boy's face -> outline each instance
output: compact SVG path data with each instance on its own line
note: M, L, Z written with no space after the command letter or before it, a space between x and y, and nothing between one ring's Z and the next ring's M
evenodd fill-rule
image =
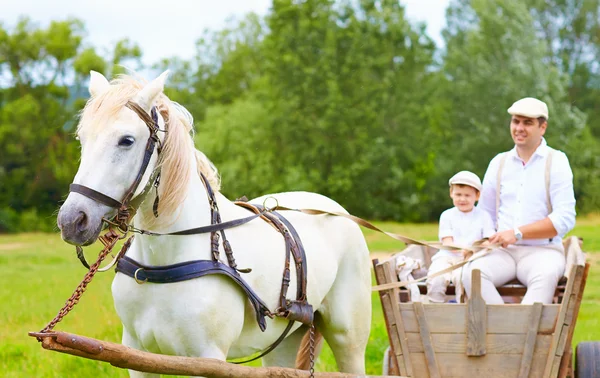
M458 208L462 212L470 212L474 207L475 203L479 198L479 191L474 188L470 186L464 185L453 185L450 189L450 197L452 198L454 206Z

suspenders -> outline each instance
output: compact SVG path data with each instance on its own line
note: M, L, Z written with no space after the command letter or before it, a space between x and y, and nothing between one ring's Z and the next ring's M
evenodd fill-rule
M550 194L550 184L551 174L552 158L554 153L554 149L548 147L548 153L546 162L545 167L545 177L546 197L546 201L549 214L553 211ZM501 157L497 174L496 191L496 228L498 228L499 215L500 195L501 181L502 173L504 166L506 160L508 156L508 152L504 152Z

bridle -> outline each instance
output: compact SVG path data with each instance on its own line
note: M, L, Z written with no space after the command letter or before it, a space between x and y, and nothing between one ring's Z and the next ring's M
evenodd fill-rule
M157 132L168 132L168 130L160 130L158 123L158 114L155 106L151 108L150 115L140 106L134 102L129 101L124 105L134 111L148 127L150 134L146 145L142 164L135 179L120 201L89 187L74 183L70 184L70 192L75 192L110 207L118 209L116 215L111 219L102 218L102 222L108 224L110 229L117 227L124 239L130 231L146 235L158 236L163 235L187 235L207 233L211 233L211 249L213 257L218 255L219 238L216 231L221 233L224 245L230 266L236 271L243 272L247 270L237 268L228 242L222 230L239 226L263 215L268 209L247 217L224 222L221 221L215 197L208 181L204 175L200 174L202 181L206 188L211 212L211 225L193 228L164 234L138 229L132 226L130 222L138 208L150 191L151 186L158 188L160 177L160 167L154 170L144 188L135 198L133 197L146 171L157 144L156 150L160 157L162 145ZM80 246L76 246L76 256L88 270L90 267ZM158 208L159 198L157 190L153 208L153 215L158 218ZM119 255L106 267L98 271L107 271L123 256Z
M142 164L134 181L125 193L122 200L120 201L84 185L72 183L70 186L70 192L76 192L109 207L118 209L117 213L113 219L109 221L103 218L103 221L116 226L125 234L129 228L129 221L149 191L150 186L157 186L160 175L160 168L155 169L142 192L135 199L133 197L145 174L154 151L157 144L157 154L160 154L162 147L158 132L161 131L166 132L166 130L160 130L158 123L158 115L155 105L151 110L150 115L139 105L132 101L128 101L125 106L135 112L146 125L150 131L150 135L147 141ZM157 216L158 198L157 194L153 209L155 217Z

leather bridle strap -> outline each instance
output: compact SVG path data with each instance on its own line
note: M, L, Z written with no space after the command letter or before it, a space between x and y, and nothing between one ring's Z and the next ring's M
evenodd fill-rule
M123 205L128 205L143 177L151 159L156 143L159 143L158 132L158 118L155 106L151 110L151 116L142 108L137 104L131 101L128 101L125 106L134 111L146 124L149 129L150 133L146 146L142 164L134 181L126 193L123 200Z
M72 183L70 186L70 192L76 192L112 208L120 208L122 205L122 203L104 194L85 186L77 184Z
M132 101L128 101L125 106L135 112L147 126L150 132L150 135L146 144L144 155L141 166L136 177L133 182L125 193L122 201L117 200L93 189L79 184L72 183L69 190L76 192L94 200L110 207L121 209L125 209L129 206L130 202L142 179L146 171L157 143L160 143L158 136L158 117L156 107L151 108L151 116L140 106ZM149 185L153 184L151 181Z

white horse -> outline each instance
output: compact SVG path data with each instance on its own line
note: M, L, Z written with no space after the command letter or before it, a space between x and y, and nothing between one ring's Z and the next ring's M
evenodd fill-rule
M160 155L155 150L134 197L140 193L156 169L160 166L161 178L157 191L151 190L139 207L133 221L136 227L167 233L211 224L209 202L199 172L206 176L215 191L222 222L247 217L250 213L218 193L220 182L216 171L208 159L194 147L192 136L192 118L186 110L169 100L163 93L167 72L145 85L128 76L123 76L109 83L103 75L92 71L89 87L91 97L82 113L77 132L81 145L81 162L73 183L86 186L117 200L122 199L141 167L149 129L136 113L124 105L130 100L149 113L154 106L157 110L162 144ZM180 282L164 284L151 283L139 284L132 278L117 272L112 286L115 308L123 324L123 344L140 350L171 355L210 357L222 360L241 358L262 351L277 339L287 325L286 319L267 319L267 329L262 333L257 323L254 311L245 294L229 277L211 275ZM307 297L315 312L315 326L331 347L340 371L359 374L365 374L365 352L370 330L371 311L370 264L367 246L359 226L344 218L326 215L309 215L291 211L281 211L299 233L307 258ZM241 275L273 312L278 305L285 254L284 238L271 226L258 218L246 224L225 230L239 268L252 268L251 273ZM137 236L126 255L145 265L162 266L193 260L211 260L209 233L185 236ZM113 217L115 209L76 192L71 192L59 211L57 222L64 240L75 245L89 245L99 237L103 219ZM275 350L263 358L263 365L293 367L307 326L296 323L287 337ZM269 195L278 199L280 205L292 208L312 208L341 212L345 211L339 204L319 194L303 192L290 192ZM288 297L292 299L296 289L294 264ZM153 204L157 192L160 198L157 219L153 214ZM131 377L153 377L157 375L130 371ZM261 204L267 196L249 202Z

